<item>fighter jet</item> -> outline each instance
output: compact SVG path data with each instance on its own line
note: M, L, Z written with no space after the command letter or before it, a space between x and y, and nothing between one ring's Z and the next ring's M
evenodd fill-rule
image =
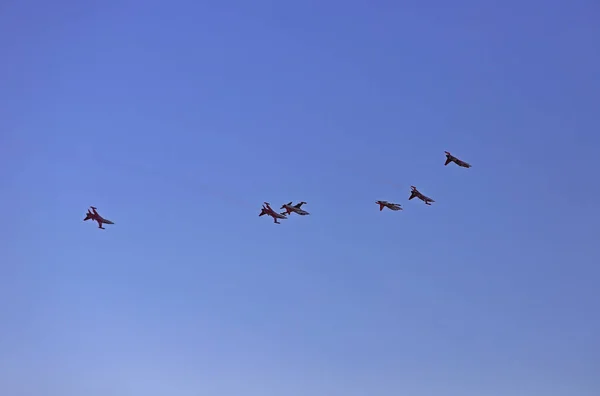
M285 209L285 212L280 213L283 215L288 215L292 213L296 213L303 216L308 215L311 213L301 209L301 206L307 202L302 201L297 204L292 206L292 201L289 202L289 203L282 205L280 209Z
M446 166L451 162L455 162L458 166L466 168L470 168L471 166L470 164L461 160L456 157L452 156L450 152L446 151L445 150L446 156L446 160L444 165Z
M425 202L426 205L431 205L432 202L436 202L434 200L426 196L420 192L419 192L415 186L411 186L411 194L409 198L409 200L411 200L416 197Z
M259 217L265 215L271 216L274 220L275 225L276 224L280 224L277 219L288 219L285 215L277 213L271 208L269 203L268 202L264 202Z
M104 224L114 224L112 221L105 219L101 216L98 213L95 207L91 206L92 212L88 209L86 216L83 221L92 220L98 222L99 228L102 229L106 229L101 225Z
M376 205L377 203L380 207L380 211L381 211L386 207L391 210L395 211L404 210L402 209L400 204L390 203L386 201L376 201Z

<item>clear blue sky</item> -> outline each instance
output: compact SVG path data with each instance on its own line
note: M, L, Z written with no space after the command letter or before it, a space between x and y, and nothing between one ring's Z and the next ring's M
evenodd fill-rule
M127 1L5 1L0 8L0 199L3 221L0 237L0 393L7 396L339 396L540 396L596 396L600 394L600 279L598 150L600 146L600 5L595 1L288 1ZM258 214L265 199L278 207L284 202L304 200L312 216L293 216L278 226ZM103 231L82 220L89 204L116 223ZM473 168L444 167L444 149L473 164ZM437 201L432 207L408 199L411 184ZM404 212L378 211L377 199L402 203Z

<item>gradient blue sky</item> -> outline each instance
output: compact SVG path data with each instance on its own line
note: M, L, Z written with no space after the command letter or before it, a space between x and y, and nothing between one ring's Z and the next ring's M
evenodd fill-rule
M600 144L600 5L593 0L553 1L241 1L12 1L0 5L0 174L3 221L0 250L0 394L8 396L398 396L598 396L600 388L598 151ZM305 199L311 217L292 217L279 226L257 215L264 199L275 205ZM82 220L89 204L116 223L103 231ZM437 201L432 207L407 199L411 183ZM472 170L444 165L444 149L473 164ZM405 212L378 211L378 198L402 203Z

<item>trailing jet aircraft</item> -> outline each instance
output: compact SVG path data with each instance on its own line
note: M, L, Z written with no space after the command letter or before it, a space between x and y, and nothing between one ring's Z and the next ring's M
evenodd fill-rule
M404 210L402 209L400 204L390 203L386 201L376 201L376 205L377 203L380 207L380 211L381 211L386 207L391 210L395 211Z
M271 208L269 203L268 202L264 202L259 217L265 215L271 216L274 220L274 223L279 224L278 219L288 219L285 215L277 213Z
M472 166L468 163L463 161L452 155L451 156L451 152L445 151L446 155L446 160L444 165L446 166L451 162L455 162L458 166L466 168L470 168Z
M104 224L115 224L111 221L106 219L99 215L95 207L91 206L92 212L88 209L88 211L85 218L84 217L84 221L91 220L98 222L99 228L102 229L106 229L101 225Z
M303 201L295 205L292 205L292 201L288 203L283 205L282 205L280 209L285 209L285 212L280 213L283 215L288 215L292 213L296 213L303 216L305 215L309 215L310 213L302 209L301 208L302 205L307 203Z
M425 202L425 204L429 205L433 202L435 202L434 200L426 196L420 192L419 192L415 186L411 186L411 194L409 198L409 200L411 200L416 197Z

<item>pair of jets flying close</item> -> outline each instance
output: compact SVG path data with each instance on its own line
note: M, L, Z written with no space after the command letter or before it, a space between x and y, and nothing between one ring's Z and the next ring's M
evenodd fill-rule
M292 205L292 202L282 205L280 209L285 209L284 212L279 213L272 209L268 202L264 202L259 217L266 215L273 218L275 224L280 224L278 220L283 219L287 219L287 215L294 213L303 216L311 214L300 207L307 202L302 201L295 205ZM98 224L100 229L105 229L102 224L115 224L111 221L106 219L99 215L96 208L91 206L92 211L88 210L84 221L91 220L96 221ZM423 201L426 205L431 205L431 203L436 202L431 198L426 196L417 190L416 186L411 186L411 194L408 199L418 198ZM445 151L446 157L445 166L447 166L451 161L461 167L470 168L470 164L463 161ZM403 210L400 204L392 203L380 200L375 202L380 206L380 212L386 207L391 210L396 211Z
M269 216L273 218L275 224L280 224L278 220L281 219L287 219L287 215L292 213L296 213L303 216L310 214L300 207L307 202L302 201L295 205L292 205L292 202L282 205L280 209L285 209L285 212L278 213L269 206L271 205L267 202L264 202L263 206L259 215L259 217L265 215Z

